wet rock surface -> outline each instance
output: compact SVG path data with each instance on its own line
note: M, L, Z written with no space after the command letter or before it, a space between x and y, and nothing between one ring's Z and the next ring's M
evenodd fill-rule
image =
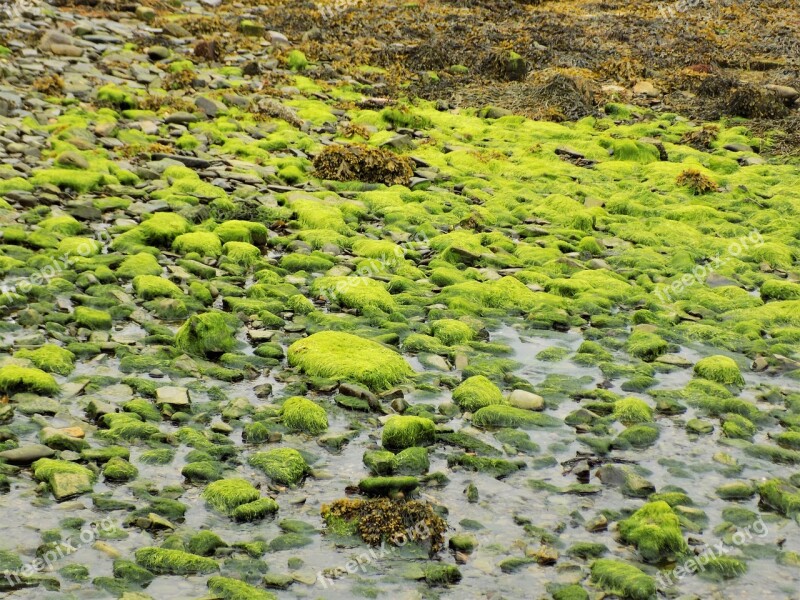
M786 1L722 3L669 13L652 3L497 2L184 2L179 6L81 2L21 3L0 10L0 308L0 512L6 529L0 548L0 589L18 598L430 598L738 597L792 598L798 583L800 492L800 286L796 149L797 55Z

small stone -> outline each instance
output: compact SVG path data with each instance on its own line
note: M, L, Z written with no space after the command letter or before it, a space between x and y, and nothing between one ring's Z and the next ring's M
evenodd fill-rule
M789 102L791 102L800 97L800 92L793 87L771 84L763 86L768 90L772 91L780 98Z
M69 44L59 44L55 43L50 45L49 49L52 54L59 56L76 57L80 57L83 53L83 49L73 45Z
M539 395L523 390L513 390L509 397L509 403L514 407L523 409L536 411L543 410L544 406L544 399Z
M62 500L92 491L92 484L89 476L83 473L55 473L50 479L50 483L51 489L56 500Z
M584 527L587 531L592 533L606 530L608 526L608 521L606 517L601 514L593 518L586 522Z
M226 108L224 104L215 100L200 95L195 101L195 106L201 111L211 118L215 117L220 113L225 112Z
M167 116L164 120L165 123L170 124L187 124L197 122L199 119L197 115L188 112L182 111L178 111Z
M147 52L148 56L152 60L164 60L168 58L171 54L170 50L164 46L159 45L155 45L148 48Z
M57 156L56 163L63 166L84 169L88 169L90 165L88 161L80 152L74 151L64 151Z
M156 405L167 404L173 406L188 406L190 403L188 389L183 387L171 386L166 386L156 389Z
M55 450L43 444L30 444L20 447L0 452L0 459L12 465L28 465L41 458L47 458L51 457L55 454Z
M281 47L289 46L290 44L289 40L285 35L281 33L276 31L271 30L266 33L270 37L270 41L274 46Z
M654 98L660 96L661 92L649 81L639 81L634 85L633 90L634 94Z
M135 14L137 19L147 23L151 23L155 20L156 16L156 12L152 8L142 5L136 6Z

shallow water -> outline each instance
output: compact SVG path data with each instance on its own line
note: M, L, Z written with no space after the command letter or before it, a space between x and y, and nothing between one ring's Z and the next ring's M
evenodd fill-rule
M520 517L545 530L559 532L557 548L562 551L577 541L604 542L612 555L636 562L632 549L616 542L612 532L588 533L581 524L603 510L635 510L643 501L623 496L618 489L606 487L598 494L580 496L532 490L527 483L532 478L563 486L578 481L557 464L589 449L577 442L573 428L563 427L528 432L540 448L539 456L552 455L558 463L542 468L531 468L532 457L520 456L529 467L499 481L487 474L448 469L445 457L454 449L438 444L431 453L431 472L444 472L450 480L445 487L425 487L421 497L447 508L450 532L463 529L458 523L467 518L480 522L485 528L475 532L479 545L461 569L463 580L457 587L436 589L438 598L486 597L530 598L546 595L546 583L581 581L586 571L586 562L562 556L556 566L531 565L506 575L496 565L507 556L523 556L525 549L536 550L540 544L518 525ZM679 417L656 417L662 433L658 441L646 450L613 451L613 457L635 461L658 490L667 485L681 486L708 515L710 525L703 532L688 534L709 544L719 540L710 530L722 520L721 509L734 504L717 498L713 489L730 480L712 456L723 449L745 467L738 480L791 475L793 469L748 457L738 448L718 446L719 430L700 439L688 435L681 424L696 415L691 406ZM209 511L200 497L201 487L189 486L180 500L189 507L180 529L211 529L230 544L259 537L269 540L281 533L278 523L281 519L301 519L321 529L320 506L343 496L343 490L367 474L361 458L366 447L377 447L374 429L363 428L338 454L330 453L307 436L287 434L279 445L293 447L317 458L311 466L320 476L307 478L302 486L278 494L280 510L276 519L240 525ZM25 474L3 499L4 547L16 550L27 559L40 541L39 530L56 529L65 516L78 516L90 521L105 517L124 520L126 512L97 513L86 495L60 505L34 494L35 483ZM355 596L411 598L428 595L427 588L406 580L402 574L415 559L406 548L374 561L355 574L311 586L297 582L290 589L274 591L279 598L323 597L336 600ZM521 366L513 373L537 387L552 374L568 376L590 390L604 379L598 368L578 366L567 358L552 363L535 358L544 347L559 346L574 352L583 340L579 332L522 332L507 326L492 333L491 341L509 344ZM679 582L681 593L724 598L797 598L798 570L780 565L771 557L749 560L749 571L738 579L715 585L691 574ZM299 572L310 578L324 569L341 567L367 549L362 545L341 548L322 535L314 535L310 546L265 555L271 572L288 573L287 558L299 557L305 562ZM206 594L206 576L158 576L146 591L156 599L198 598ZM131 462L141 470L136 483L151 482L158 488L184 483L179 470L189 449L181 445L171 465L144 465L137 460L144 448L131 446ZM782 550L800 551L800 540L794 522L767 518L768 531L751 542L773 548L783 539ZM90 584L63 582L59 593L33 588L12 593L13 598L108 598ZM88 565L92 577L111 575L111 558L96 547L86 546L56 564L57 569L73 562ZM247 397L255 406L269 402L256 398L252 388L261 383L272 382L279 397L282 384L269 377L223 386L229 398ZM331 435L351 431L351 421L375 418L361 413L347 413L327 399ZM137 548L154 544L150 534L128 526L128 538L107 543L123 556L131 556ZM749 372L743 397L755 401L754 387L763 384L791 386L789 382ZM76 374L117 374L117 360L109 358L80 366ZM547 413L563 417L581 405L565 395L548 399ZM690 377L690 371L680 369L659 376L659 388L682 388ZM501 448L493 436L457 418L446 423L455 430L462 428L486 443ZM95 484L95 493L113 490L115 499L137 501L128 487L100 482ZM266 476L244 463L227 476L239 475L266 486ZM436 405L450 399L449 391L435 396L412 393L406 400ZM680 354L693 362L709 353L707 347L683 347ZM478 486L480 502L468 504L463 491L470 482ZM80 420L82 400L68 404L71 415ZM756 498L735 504L758 511ZM56 425L69 425L70 414L57 415ZM118 334L137 336L139 330L132 325ZM765 441L769 428L758 431L755 441ZM677 471L663 460L676 460L684 467ZM241 446L241 434L238 428L230 437ZM33 431L21 439L35 442ZM161 431L177 429L165 422ZM440 558L452 562L445 549ZM655 568L642 566L655 575ZM620 352L614 359L626 360ZM17 416L22 424L29 418ZM732 356L744 363L744 356Z

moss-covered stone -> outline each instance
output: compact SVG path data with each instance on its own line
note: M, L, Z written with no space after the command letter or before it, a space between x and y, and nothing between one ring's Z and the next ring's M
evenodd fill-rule
M37 368L22 367L8 364L0 368L0 391L8 395L18 392L33 392L48 395L56 395L60 388L53 376Z
M103 474L106 480L122 482L133 480L138 476L138 469L124 458L120 457L113 457L103 466Z
M800 514L800 489L785 479L776 478L772 478L758 485L758 491L762 504L783 515L791 518Z
M613 416L622 423L626 425L651 422L653 421L653 412L651 407L644 401L638 398L630 397L614 401Z
M73 315L74 320L77 325L93 330L107 330L111 328L112 324L112 318L110 314L105 311L84 306L79 306L75 308Z
M254 501L238 505L231 513L231 517L238 522L249 522L261 519L268 515L273 514L279 510L279 505L272 498L264 497Z
M175 575L202 574L212 573L219 570L219 566L217 562L209 558L199 556L180 550L151 547L143 547L135 551L135 560L138 565L153 573Z
M284 485L295 486L301 481L308 471L308 467L300 452L290 448L277 448L268 451L255 453L249 459L249 464L260 469L275 482Z
M184 297L184 293L177 285L170 281L161 277L153 275L138 275L133 280L133 288L138 297L147 300L158 298L180 298Z
M213 556L217 549L229 546L220 536L213 532L208 530L203 530L191 536L186 543L186 550L191 553L201 556Z
M232 324L230 317L217 312L207 312L190 317L181 327L176 334L175 339L176 348L191 355L211 357L232 351L236 345L235 334L235 329Z
M735 361L729 357L718 355L704 358L697 362L694 367L694 373L699 377L725 385L730 385L743 386L745 382Z
M63 375L69 375L74 368L75 355L67 349L51 344L46 344L33 350L25 349L21 349L14 354L15 357L30 360L33 364L37 368L47 372Z
M674 513L670 505L663 501L647 502L629 518L619 522L619 531L624 542L635 545L644 560L648 562L661 562L673 557L682 555L688 552L688 547L681 532L678 516Z
M423 417L394 415L387 420L384 426L381 439L384 447L390 450L402 450L414 446L427 446L435 443L435 424L429 419Z
M502 428L506 427L528 429L543 427L557 427L561 425L561 421L549 415L504 405L490 405L478 410L472 417L472 423L478 427L489 428L497 427Z
M656 587L655 580L634 566L615 559L598 559L591 564L591 579L603 589L609 592L631 600L653 600L656 596Z
M260 589L237 579L220 576L213 576L208 579L207 584L209 590L213 593L215 597L225 600L278 600L274 594Z
M452 391L453 400L462 410L473 412L486 406L498 404L507 404L506 400L503 396L501 390L485 376L481 375L477 375L468 378Z
M215 481L209 484L202 493L202 496L213 509L224 514L230 514L236 508L241 505L259 500L260 494L256 488L248 481L240 478L233 478Z
M412 492L419 487L419 482L415 477L407 476L389 476L385 477L372 477L364 479L359 482L359 489L365 494L371 496L387 496L392 497L400 493L405 494Z
M147 275L158 276L162 274L163 268L152 254L145 252L142 252L126 257L120 264L115 271L116 276L128 279L133 279L138 276Z
M412 369L400 355L376 342L346 333L330 331L323 331L295 342L289 347L287 355L290 365L298 367L311 376L345 380L363 384L374 390L383 390L407 380L413 375Z
M291 397L284 402L281 413L283 424L291 430L301 431L310 435L317 435L328 429L328 419L325 409L312 401L301 397Z
M172 241L172 249L184 255L191 253L196 253L202 256L206 256L216 258L222 254L222 243L219 236L213 232L196 231L198 232L185 233L178 236Z

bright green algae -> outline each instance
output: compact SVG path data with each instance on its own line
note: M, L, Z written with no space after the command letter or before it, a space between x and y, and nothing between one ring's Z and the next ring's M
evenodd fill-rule
M680 142L692 125L677 117L640 111L627 123L603 114L574 123L539 123L513 116L483 120L475 110L439 111L426 101L380 111L355 108L361 93L318 84L305 77L292 80L301 94L282 103L318 126L336 121L340 105L351 122L377 128L368 142L376 147L395 135L388 125L423 129L428 138L409 153L441 177L412 189L341 182L319 188L309 160L288 154L299 150L311 157L323 147L315 131L290 125L291 115L252 118L253 108L223 107L224 117L195 123L175 142L182 150L236 161L236 173L251 182L310 185L302 191L226 191L192 169L172 164L163 171L163 186L141 193L135 176L105 159L88 173L59 167L0 181L0 192L62 189L102 211L114 237L107 248L90 237L90 224L43 207L15 213L5 228L0 268L5 277L29 276L56 255L75 255L74 270L4 296L3 305L27 331L41 333L0 367L0 387L18 414L56 416L61 411L97 422L78 461L45 458L34 464L34 477L57 490L62 476L81 478L80 494L89 494L99 473L113 494L92 496L96 506L136 505L136 545L113 571L149 582L154 575L211 574L223 567L223 575L197 579L217 598L274 598L255 573L266 548L276 553L268 585L302 586L307 573L281 557L316 542L314 527L273 521L281 495L335 488L399 500L419 493L442 502L450 479L470 475L464 496L477 507L498 505L494 476L513 486L527 470L553 468L575 439L598 455L648 460L655 445L668 475L680 481L710 468L721 474L799 464L798 400L784 390L748 389L747 359L764 358L769 374L790 373L800 335L797 275L797 168L790 165L741 166L720 141L707 153ZM655 582L637 561L660 563L686 553L683 530L712 539L689 495L666 488L644 469L626 475L621 494L649 501L627 517L604 512L626 546L624 561L601 557L612 546L572 544L566 554L592 571L579 584L548 591L555 598L586 598L584 587L635 599L655 597ZM507 573L551 560L536 548L572 534L518 511L512 536L528 538L526 556L505 556L519 549L463 535L462 506L449 505L453 551L476 551ZM583 335L580 346L547 339L553 365L590 366L625 392L617 394L582 381L544 380L537 371L524 371L500 326L509 322L534 343L543 331ZM737 503L759 496L763 508L791 518L798 514L797 483L781 474L764 481L721 484L712 503ZM96 94L109 112L81 114L79 125L112 118L122 140L143 139L130 121L152 115L131 112L145 95L112 86ZM716 464L676 465L661 451L688 410L686 431L739 457L715 456ZM205 502L213 525L258 522L259 533L228 546L213 532L184 535L186 504L193 527ZM452 565L431 563L408 576L428 586L454 584L462 576ZM148 465L168 465L182 474L182 488L158 490L144 475ZM571 482L533 492L583 495L614 494L605 487ZM337 457L364 442L363 471L340 472ZM160 401L157 389L165 384L188 386L192 402ZM545 401L534 411L509 401L512 390L536 391ZM154 214L123 212L144 193L162 203ZM757 144L742 126L725 122L719 138ZM294 72L314 69L303 54L294 50L278 56ZM746 561L715 561L721 578L744 573ZM686 387L664 390L659 378L684 368ZM57 117L49 139L60 150L70 121ZM142 543L148 526L173 530L152 513L182 532ZM564 159L564 145L595 161L591 169ZM318 516L289 500L279 510L313 520ZM681 176L689 170L709 179L715 189L702 189ZM100 454L109 443L134 448L125 457ZM199 62L175 61L170 72L207 69ZM54 435L50 446L79 447L82 442ZM261 123L268 124L257 141L239 139ZM244 81L238 67L225 72L233 87ZM365 583L357 593L373 597L384 592ZM698 353L689 364L677 364L687 348ZM653 136L663 144L669 160L662 160ZM130 379L116 377L116 364ZM320 537L323 550L335 543Z

